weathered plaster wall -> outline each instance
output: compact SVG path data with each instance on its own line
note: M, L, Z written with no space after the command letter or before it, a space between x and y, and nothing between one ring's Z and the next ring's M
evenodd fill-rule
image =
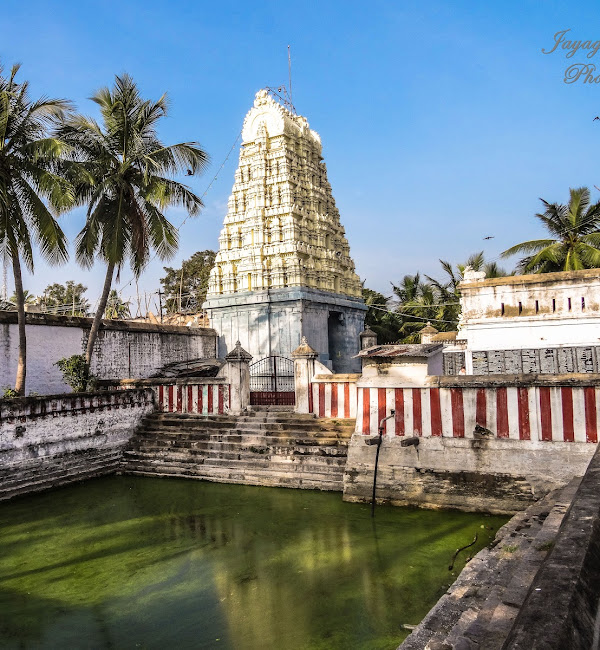
M53 365L58 359L82 353L82 330L74 327L59 327L52 325L27 325L26 330L28 350L27 369L27 390L41 394L51 394L63 392L70 392L70 388L62 381L62 375L57 367ZM5 322L0 322L0 389L14 386L18 356L18 332L16 324Z
M207 358L216 358L216 335L214 330L208 329L167 326L154 326L156 329L132 329L126 325L122 328L107 328L101 330L94 348L91 364L92 373L103 379L120 378L147 378L169 363L182 362L187 360ZM87 340L88 331L84 330L84 344Z
M101 379L140 378L147 377L166 364L191 359L216 357L216 333L211 329L192 328L117 321L104 321L94 351L92 362L92 372ZM54 364L58 359L83 353L92 319L63 317L38 314L28 314L26 331L28 344L27 367L27 390L41 394L51 394L71 391L63 382L61 373ZM18 333L15 312L0 312L0 388L12 386L15 378L18 355Z
M115 472L118 468L124 447L145 415L154 410L153 392L149 389L135 389L128 391L116 391L59 396L21 398L10 400L0 400L0 500L92 477Z
M596 269L578 271L517 276L489 279L478 278L476 273L467 274L467 279L461 283L461 313L458 338L466 342L465 365L467 374L522 373L535 373L600 372L600 350L597 332L600 321L600 272ZM451 374L452 359L447 357L445 373Z
M561 342L588 344L597 340L590 331L590 321L597 322L600 317L600 272L597 268L587 270L527 275L488 279L467 279L460 283L461 295L461 338L475 341L477 333L493 326L521 331L520 338L514 348L524 347L537 340L542 328L550 337L555 329L562 333L556 341ZM563 334L568 331L573 333L569 339L565 339Z
M412 358L400 357L389 359L378 357L367 357L362 359L363 369L362 376L364 380L380 378L387 378L417 385L423 385L429 376L441 375L443 368L442 351L441 346L439 350L429 358Z
M552 489L565 485L572 477L582 475L596 447L599 431L600 377L593 375L566 375L554 377L527 375L489 378L463 377L459 378L433 377L426 386L417 387L395 384L389 379L381 378L376 383L362 379L358 382L356 434L350 444L345 479L344 495L347 500L368 500L371 496L376 446L365 445L365 436L377 434L380 421L395 411L394 417L385 423L378 475L378 497L396 504L420 504L425 506L515 512ZM417 437L418 447L402 445L408 437Z
M472 511L503 513L513 513L522 509L551 490L563 486L574 476L583 474L595 449L595 445L580 443L536 443L529 441L457 439L449 438L422 438L417 450L414 446L402 447L402 439L385 436L381 447L377 480L377 499L397 505L418 505L426 507L446 507ZM344 481L344 499L350 501L371 501L376 446L366 446L364 436L355 433L350 443Z

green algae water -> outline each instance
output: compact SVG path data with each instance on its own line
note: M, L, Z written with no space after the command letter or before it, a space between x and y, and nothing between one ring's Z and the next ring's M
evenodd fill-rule
M343 503L340 494L136 477L107 477L0 505L0 648L26 649L213 648L227 650L269 650L394 649L409 633L402 625L418 623L462 569L467 554L473 554L488 543L507 518L457 512L379 507L372 522L368 505ZM477 544L461 554L452 573L448 569L454 550L471 542L477 533Z

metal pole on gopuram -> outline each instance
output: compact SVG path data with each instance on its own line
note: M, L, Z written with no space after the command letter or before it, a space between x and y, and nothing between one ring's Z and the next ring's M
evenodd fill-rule
M289 83L290 103L293 108L292 82L291 67L291 56L290 47L289 43L287 47L288 49L288 65Z

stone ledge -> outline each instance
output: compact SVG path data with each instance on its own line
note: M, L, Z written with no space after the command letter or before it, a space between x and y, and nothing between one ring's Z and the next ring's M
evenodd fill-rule
M485 388L508 387L548 386L591 387L600 385L600 374L590 373L544 374L532 374L463 375L459 376L430 376L425 387L430 388ZM402 387L400 381L397 387Z
M579 479L575 479L566 487L550 494L516 515L499 530L491 546L482 550L467 564L454 583L400 647L399 650L450 650L455 649L500 650L504 642L535 575L555 540L560 523L579 483ZM530 644L517 647L527 650L548 646ZM551 602L546 592L545 603ZM570 644L559 647L572 649Z
M355 373L339 374L340 373L331 375L319 374L314 376L311 383L354 383L358 381L361 376L361 373Z
M28 396L6 399L0 399L0 423L20 417L32 418L42 416L51 416L58 413L71 412L99 411L108 407L151 405L154 399L152 393L148 392L146 387L141 387L135 391L125 392L121 390L108 390L89 392L77 392L38 396Z
M537 574L510 634L503 647L507 649L518 649L543 648L547 650L575 650L591 648L594 637L594 628L598 613L600 594L600 451L597 450L592 460L561 526L553 549Z
M203 377L188 377L178 378L174 377L139 379L105 380L97 381L100 388L107 387L109 390L101 392L116 392L121 393L124 391L114 388L117 386L123 389L140 389L157 386L186 385L214 384L219 385L224 385L229 383L226 377Z
M216 331L211 328L195 328L184 326L165 325L130 321L103 319L101 323L100 331L112 330L123 331L171 333L182 334L193 336L216 336ZM26 312L26 325L34 325L68 327L73 327L90 330L93 319L84 317L43 314ZM0 324L17 324L17 311L0 311Z
M322 303L333 306L338 306L355 309L361 311L367 311L367 307L361 298L300 286L280 289L248 291L236 293L211 295L203 305L206 310L245 307L253 308L263 304L271 303L288 302L294 303L300 300L316 303Z

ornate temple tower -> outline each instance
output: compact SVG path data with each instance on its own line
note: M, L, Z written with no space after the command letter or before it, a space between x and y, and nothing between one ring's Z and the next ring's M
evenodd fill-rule
M363 330L366 307L361 297L361 282L355 271L349 248L327 178L326 167L322 159L320 136L310 128L306 119L291 112L272 98L266 90L260 90L244 122L238 168L219 240L220 247L211 273L206 304L212 326L220 333L219 356L224 356L239 341L256 359L274 355L289 357L305 334L311 346L319 352L321 361L337 372L360 371L360 363L352 357L359 352L359 333Z

